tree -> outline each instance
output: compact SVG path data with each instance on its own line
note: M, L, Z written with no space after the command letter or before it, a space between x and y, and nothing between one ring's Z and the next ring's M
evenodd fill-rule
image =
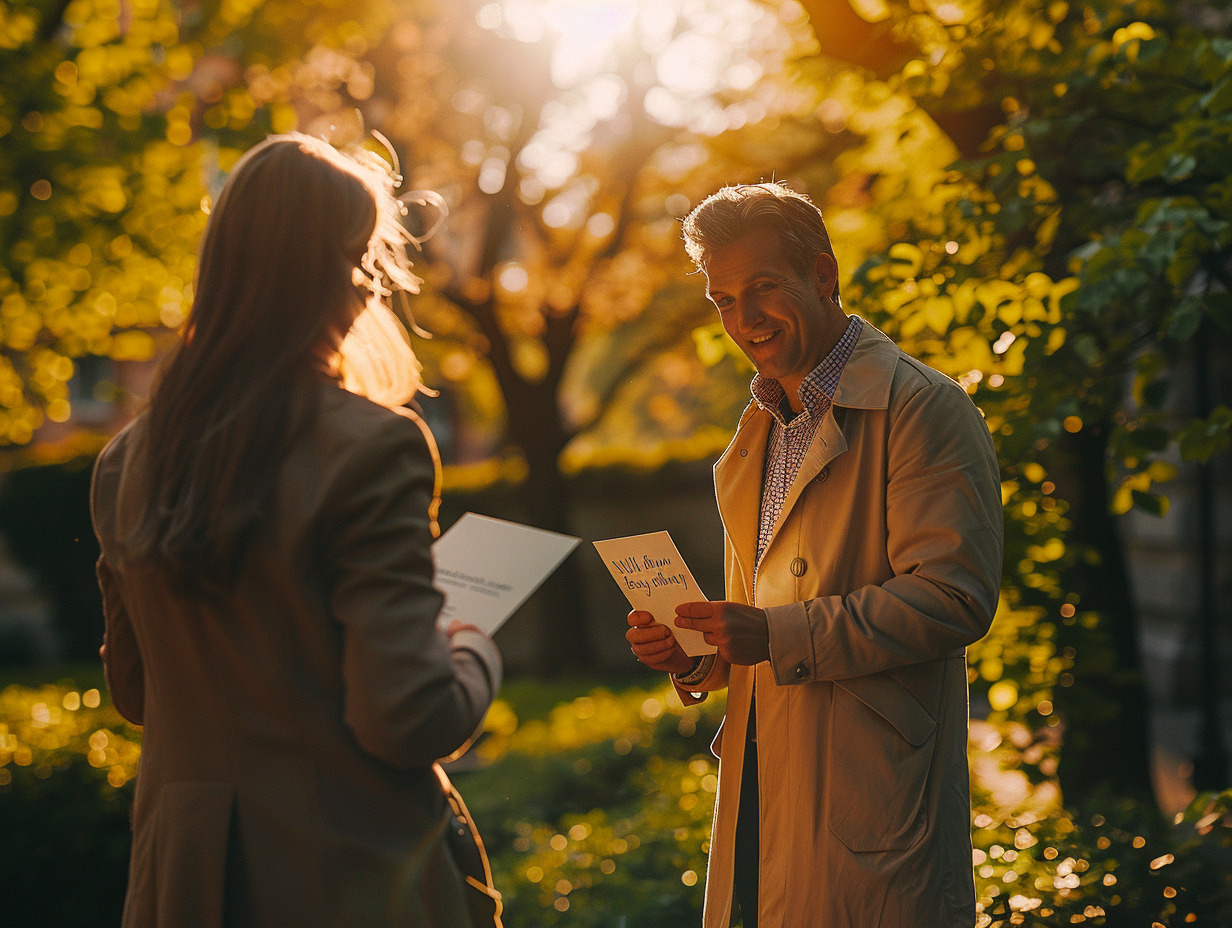
M14 18L31 27L17 35L1 88L18 135L6 149L22 188L11 192L4 279L8 389L0 398L13 421L7 441L25 444L43 420L64 421L75 357L146 358L155 352L154 334L178 328L189 306L195 244L219 178L242 149L266 132L297 126L344 144L363 142L366 125L382 130L408 167L410 186L440 188L453 212L445 233L429 244L419 263L429 285L413 310L439 336L422 353L474 405L487 405L504 421L503 453L521 475L528 521L568 530L562 451L631 388L656 369L671 370L681 399L700 365L688 333L708 312L699 296L653 300L686 267L674 223L698 194L712 188L697 139L776 109L775 92L754 86L794 45L785 28L752 4L683 6L670 17L615 3L610 11L624 23L570 22L567 5L549 4L537 14L524 5L367 2L353 8L270 0L253 4L211 3L181 10L167 2L144 5L134 19L82 2L18 8ZM715 451L737 398L694 391L685 403L660 395L637 421L661 436L633 456L645 465L673 454L703 455ZM548 668L587 657L584 644L550 627L544 639L570 653L545 653ZM568 628L581 597L565 588L548 614ZM569 452L574 463L613 452L590 439ZM618 416L607 420L607 435L628 446ZM746 38L733 53L724 40L732 34ZM42 171L56 184L23 178Z
M760 69L773 70L799 39L752 4L668 4L672 15L617 3L585 20L572 20L568 4L546 4L539 13L521 4L457 4L419 8L393 25L370 49L335 61L328 105L292 92L303 126L329 128L342 140L360 141L368 125L387 135L412 187L438 190L449 204L450 220L422 251L425 293L410 302L414 315L434 337L421 351L432 369L455 393L496 392L500 401L471 401L496 408L504 424L499 450L519 468L522 517L546 528L570 531L568 489L561 468L613 456L600 442L622 419L641 428L616 437L628 461L663 463L666 454L704 456L720 448L739 398L730 391L686 390L701 379L689 332L711 318L699 291L674 285L688 273L676 218L719 182L698 141L728 124L750 105L760 116L780 106L771 87L754 93L745 87ZM575 618L582 598L566 564L546 609L541 661L545 671L587 661L593 656ZM619 400L648 369L674 371L678 389L663 391L641 411ZM350 90L348 74L369 68L361 99ZM721 33L744 32L748 51L731 51ZM664 449L637 453L639 443Z
M295 115L286 105L258 106L243 82L246 71L291 61L314 45L342 44L375 16L376 5L365 2L342 12L335 4L278 0L246 5L216 0L181 9L168 0L129 4L113 0L19 0L0 10L0 317L0 445L24 446L44 422L65 422L70 414L69 387L77 359L94 355L121 360L149 359L156 351L156 334L179 328L190 305L197 242L204 227L210 182L247 146L273 128L289 128Z
M1160 514L1168 503L1155 489L1175 473L1167 454L1200 461L1227 447L1230 411L1220 406L1189 422L1170 422L1163 412L1171 361L1189 350L1202 327L1228 329L1228 215L1226 191L1228 52L1217 11L1206 10L1206 32L1165 4L1112 2L1072 5L1018 0L982 8L960 3L939 6L815 1L806 3L823 56L802 62L798 72L815 94L800 107L794 125L816 144L812 157L790 158L787 175L824 205L842 266L858 267L844 300L891 332L904 347L963 382L987 415L1003 463L1007 526L1006 580L998 622L989 638L971 651L975 692L998 716L1022 721L1048 738L1064 722L1066 745L1060 780L1076 800L1098 789L1150 794L1145 695L1139 668L1137 626L1116 516L1134 506Z
M941 56L957 62L939 81L966 88L984 60L998 62L985 84L1006 115L979 157L959 163L933 194L940 215L911 223L895 246L860 269L856 291L869 303L888 307L884 319L901 341L965 382L990 421L1005 470L1004 492L1011 521L1009 605L1057 623L1058 632L1039 643L1066 665L1054 687L1032 693L1028 700L1067 721L1061 780L1075 798L1097 787L1149 794L1144 697L1138 670L1136 622L1114 514L1136 505L1160 514L1168 504L1154 489L1176 472L1164 454L1175 447L1185 459L1203 459L1227 444L1228 410L1221 409L1198 421L1171 424L1164 413L1170 359L1193 349L1204 328L1232 324L1227 294L1232 240L1227 194L1232 47L1159 5L1108 3L1083 6L1012 4L998 11L1000 21L953 22L965 35ZM900 85L926 103L934 98L939 77L906 65Z

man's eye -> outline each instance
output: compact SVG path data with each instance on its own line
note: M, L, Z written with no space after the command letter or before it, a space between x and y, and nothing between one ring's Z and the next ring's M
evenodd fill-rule
M755 289L759 292L768 292L775 289L775 283L771 281L762 281L757 283Z
M732 302L732 298L724 296L713 299L712 301L720 311L730 306Z

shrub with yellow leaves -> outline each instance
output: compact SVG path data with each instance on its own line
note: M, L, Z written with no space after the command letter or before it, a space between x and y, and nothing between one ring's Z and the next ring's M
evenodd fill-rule
M131 800L140 750L140 732L127 724L98 689L50 685L34 688L10 686L0 692L0 819L4 824L4 839L0 844L0 923L16 925L51 924L118 924L126 881Z
M453 773L487 842L508 928L673 928L699 923L718 766L707 748L723 712L721 693L699 706L683 707L668 687L632 687L617 691L601 688L558 704L542 718L519 722L515 703L496 701L477 749L478 769ZM1035 727L995 714L971 725L974 855L980 927L1090 925L1224 925L1232 923L1232 791L1201 796L1169 826L1133 803L1107 799L1100 813L1079 814L1064 807L1054 776L1059 740L1047 726ZM115 924L122 901L129 843L128 811L140 748L140 733L122 720L98 690L61 685L0 691L0 815L7 839L0 843L0 918L7 924Z

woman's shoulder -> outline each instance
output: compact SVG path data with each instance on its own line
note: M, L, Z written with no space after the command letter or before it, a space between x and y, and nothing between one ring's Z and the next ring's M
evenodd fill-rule
M94 462L92 483L96 489L99 484L111 480L118 480L119 476L132 461L134 456L134 450L142 441L146 426L147 415L143 412L125 425L107 442L99 453Z
M299 511L337 511L340 506L346 510L357 499L399 495L410 482L431 491L433 499L440 494L440 460L431 432L416 411L402 408L391 409L335 386L323 386L312 423L304 437L293 443L292 452L280 475L281 490L291 501L287 505Z
M336 386L323 385L318 398L316 413L304 437L294 443L287 469L301 477L312 474L311 479L324 485L353 486L394 471L408 477L439 480L440 458L431 431L418 413L411 409L386 407Z
M96 532L101 539L114 526L119 518L121 487L126 482L131 485L134 481L133 468L136 461L134 450L144 439L146 416L141 414L126 425L108 441L95 460L91 479L89 503ZM143 499L145 493L138 493Z
M357 449L377 445L384 447L410 442L417 445L431 444L431 434L421 415L411 408L390 408L376 403L364 397L336 386L325 384L320 387L318 411L313 428L314 439L340 449Z

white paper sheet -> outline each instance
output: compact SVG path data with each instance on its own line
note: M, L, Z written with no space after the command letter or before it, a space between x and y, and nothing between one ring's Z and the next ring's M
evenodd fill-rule
M473 513L467 512L433 544L436 588L446 596L440 619L442 628L454 620L473 624L492 635L563 561L579 542L578 538Z
M675 627L675 607L680 603L704 601L708 598L702 593L667 531L597 541L593 544L633 608L649 612L672 632L687 655L694 656L715 653L715 646L706 643L701 632Z

